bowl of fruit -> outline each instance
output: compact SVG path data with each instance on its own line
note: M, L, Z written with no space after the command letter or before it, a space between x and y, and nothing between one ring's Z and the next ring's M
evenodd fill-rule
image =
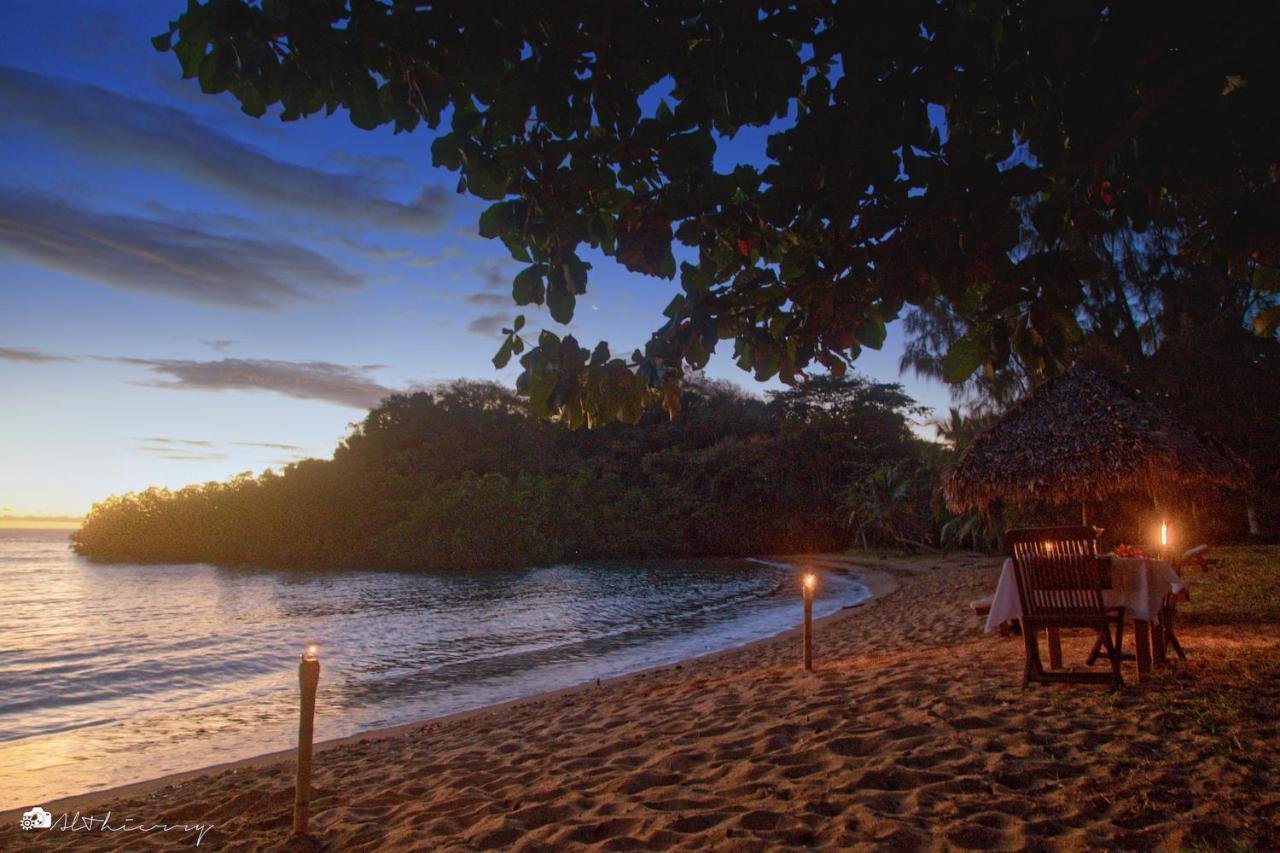
M1124 544L1120 544L1115 549L1115 556L1121 558L1137 558L1139 559L1147 557L1141 548Z

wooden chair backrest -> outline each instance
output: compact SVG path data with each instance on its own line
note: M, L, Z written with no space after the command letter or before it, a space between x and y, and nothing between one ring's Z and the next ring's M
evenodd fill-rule
M1081 526L1013 529L1006 532L1006 540L1013 558L1018 590L1024 615L1030 618L1102 617L1105 613L1102 591L1110 586L1107 566L1099 559L1096 534L1093 528Z

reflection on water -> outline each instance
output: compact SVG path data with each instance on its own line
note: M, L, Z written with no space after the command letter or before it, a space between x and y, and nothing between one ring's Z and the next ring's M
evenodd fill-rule
M791 566L746 560L620 562L460 575L377 572L295 572L187 566L96 565L69 553L65 531L0 530L0 578L6 597L0 623L0 809L288 748L296 734L296 659L307 641L321 644L322 674L317 710L318 740L449 713L654 666L750 641L791 627L798 617L798 589ZM819 616L867 597L857 579L830 574L814 607Z

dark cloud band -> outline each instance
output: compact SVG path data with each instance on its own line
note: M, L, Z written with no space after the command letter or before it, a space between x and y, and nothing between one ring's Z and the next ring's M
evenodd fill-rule
M504 327L510 325L511 317L506 314L488 314L475 318L468 324L467 332L483 336L491 336L496 334Z
M368 374L378 366L368 365L355 367L324 362L296 362L262 359L224 359L216 361L203 361L163 359L114 358L105 360L142 367L157 377L146 384L152 387L193 390L244 390L273 392L297 399L321 400L355 408L371 408L393 391L372 379Z
M314 251L282 240L215 233L169 220L150 219L82 209L50 196L0 189L0 247L33 263L127 290L229 307L273 310L288 302L314 301L322 291L358 289L365 284L364 278L346 270Z
M38 350L29 348L7 347L0 347L0 360L28 363L40 363L73 362L77 360L71 357L51 354Z
M423 187L408 201L393 200L373 193L380 183L370 175L334 172L275 159L227 134L206 125L187 112L70 80L0 65L0 114L6 115L6 125L26 123L99 163L140 165L148 169L162 169L252 204L254 208L340 223L346 228L365 226L421 233L438 230L446 223L452 202L450 191L440 187Z

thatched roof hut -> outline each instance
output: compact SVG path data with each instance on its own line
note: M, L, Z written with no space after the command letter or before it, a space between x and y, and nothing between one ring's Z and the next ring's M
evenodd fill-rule
M974 507L986 509L997 499L1040 499L1055 503L1088 503L1115 493L1151 490L1170 485L1242 487L1251 475L1248 464L1218 440L1187 426L1120 383L1088 369L1075 368L1063 375L1045 382L974 438L944 482L944 495L951 510L959 512Z

